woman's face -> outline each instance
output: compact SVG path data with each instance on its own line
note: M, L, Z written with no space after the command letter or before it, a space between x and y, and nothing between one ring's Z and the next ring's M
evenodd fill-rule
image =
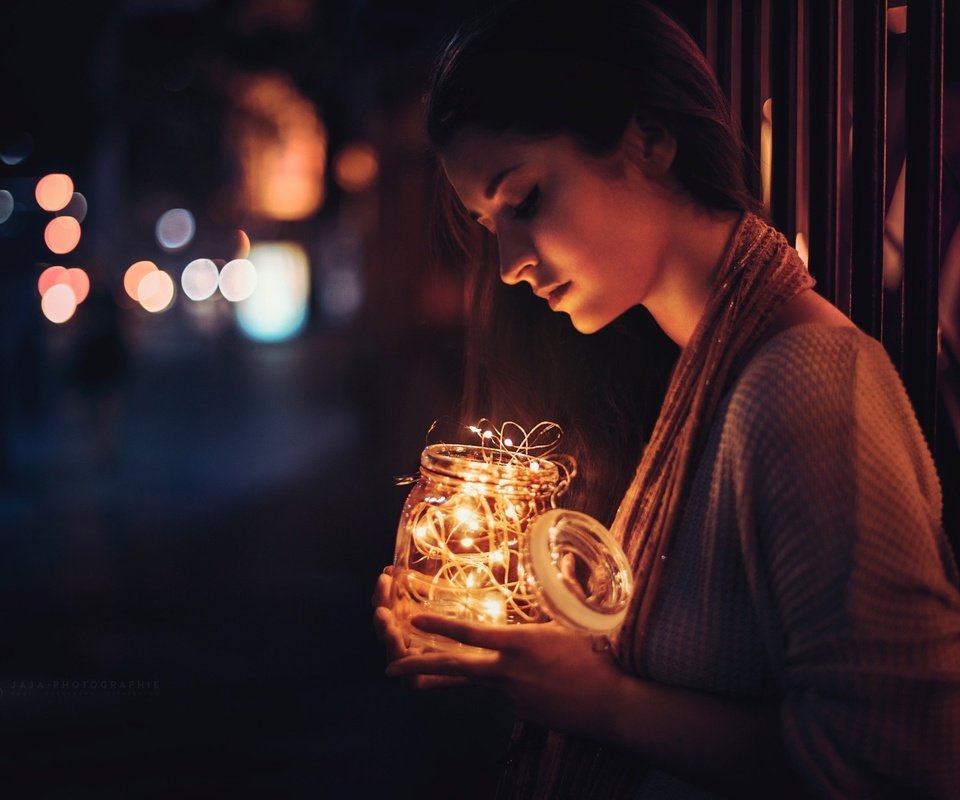
M660 284L668 251L671 216L676 207L663 183L647 178L640 167L625 159L600 159L584 153L569 137L536 138L468 129L458 134L441 156L445 173L469 213L498 239L501 279L510 285L524 281L556 311L568 312L575 327L583 333L594 333L632 307L647 300Z

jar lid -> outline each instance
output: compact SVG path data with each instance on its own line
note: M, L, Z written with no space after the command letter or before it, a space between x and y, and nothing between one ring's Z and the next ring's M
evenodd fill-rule
M633 585L631 568L624 552L612 534L597 520L583 513L564 509L554 509L536 518L528 532L528 567L537 586L541 604L552 617L580 631L595 635L610 634L622 624L626 616Z

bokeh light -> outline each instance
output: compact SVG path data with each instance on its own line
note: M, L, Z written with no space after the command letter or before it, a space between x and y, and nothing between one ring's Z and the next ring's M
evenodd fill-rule
M325 276L320 301L323 311L330 316L345 319L350 317L358 311L362 304L364 296L364 290L359 273L353 269L343 268L337 268L329 271Z
M159 269L153 261L143 260L134 263L125 272L123 281L124 289L129 297L134 300L139 301L138 292L139 284L146 275Z
M29 156L33 148L33 141L31 136L27 133L21 131L8 137L4 137L0 142L0 161L11 166L19 164Z
M50 250L58 255L68 253L75 249L81 239L81 228L79 222L72 216L61 216L53 219L47 224L44 236L45 243Z
M251 243L248 235L242 229L237 231L237 249L234 258L244 259L249 258Z
M67 174L55 173L41 178L36 187L35 194L38 205L46 211L55 212L62 210L70 201L74 192L74 185L72 179Z
M82 303L88 297L90 289L90 281L86 272L82 268L74 267L66 270L58 282L67 284L72 288L78 305Z
M257 243L251 250L250 259L256 266L257 284L255 294L237 305L237 321L242 331L249 337L257 341L274 342L291 338L303 328L307 318L307 308L309 293L309 264L307 254L301 246L291 243Z
M184 269L181 278L181 285L187 297L195 301L202 301L212 296L217 289L219 280L219 272L215 263L211 259L201 258L190 262Z
M339 151L334 162L334 173L336 181L345 191L358 192L370 188L376 180L379 169L379 164L376 152L372 146L363 142L354 142L346 145Z
M226 264L220 272L219 283L220 291L227 300L233 302L240 302L249 298L257 287L257 269L249 259L234 259Z
M174 297L175 289L172 277L165 271L156 270L148 272L140 281L138 285L138 300L144 309L152 313L160 313L170 307Z
M41 297L45 295L50 288L59 283L67 271L65 267L61 266L50 266L41 273L38 280L38 290Z
M41 311L49 321L59 324L66 322L74 315L77 305L77 300L72 288L64 283L58 283L47 290L43 295L41 302Z
M235 101L242 113L235 128L235 142L244 172L244 180L249 209L254 215L277 220L301 220L316 212L323 205L327 154L327 131L314 103L302 94L291 79L279 73L257 74L235 83L237 94Z
M88 211L88 204L84 195L78 192L74 192L69 203L62 209L62 214L68 216L75 218L81 224L84 220Z
M171 252L180 250L188 246L193 239L196 228L194 218L190 211L182 208L173 208L161 215L156 224L155 231L156 239L162 248Z
M0 224L2 224L10 218L13 212L15 203L12 194L6 190L0 190Z

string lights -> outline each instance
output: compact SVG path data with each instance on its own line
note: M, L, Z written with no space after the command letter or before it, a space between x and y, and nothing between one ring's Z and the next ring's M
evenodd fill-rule
M610 614L624 609L630 586L629 568L617 546L598 522L572 512L563 512L563 533L553 527L542 531L540 557L531 559L531 526L553 508L577 472L573 459L555 452L563 432L557 424L543 421L529 431L512 421L498 427L485 419L464 429L477 437L478 444L428 443L422 454L420 474L404 506L398 530L394 574L394 613L416 644L445 649L455 645L441 637L424 635L406 623L415 613L430 612L479 623L501 624L540 622L554 616L577 626L611 630ZM577 584L572 564L585 553L593 554L581 573L588 575L586 587ZM543 584L554 586L554 597L544 602ZM549 552L552 541L565 541L564 551ZM572 609L572 613L556 613L563 608Z

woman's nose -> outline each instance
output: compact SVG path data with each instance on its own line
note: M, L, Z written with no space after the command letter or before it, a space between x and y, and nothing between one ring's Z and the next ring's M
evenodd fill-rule
M500 229L497 235L499 252L500 272L501 279L505 284L514 285L525 279L532 281L532 276L526 271L537 264L537 254L530 241L525 237L518 235L514 232Z

